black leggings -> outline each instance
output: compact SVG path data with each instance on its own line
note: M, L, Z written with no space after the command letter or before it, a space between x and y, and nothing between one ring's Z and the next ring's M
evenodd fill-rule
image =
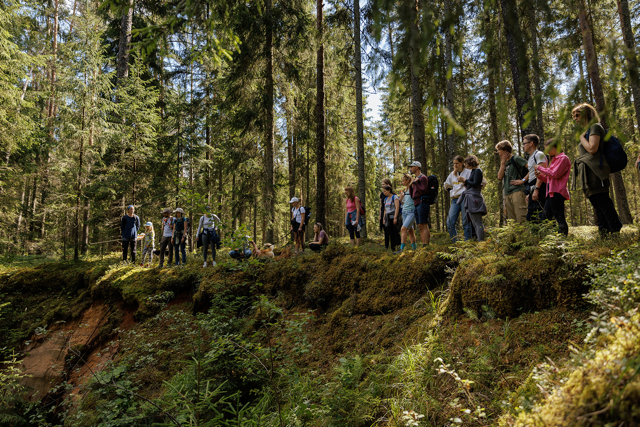
M545 205L545 215L548 220L555 219L560 233L566 236L568 235L568 226L565 215L565 202L566 198L558 193L554 193L553 197L547 197Z
M622 225L612 200L607 192L590 195L589 200L596 212L599 230L601 234L615 233L620 232Z
M309 244L310 249L315 252L320 252L323 247L327 246L328 245L318 244L310 243L312 244Z
M357 223L356 226L355 226L350 223L347 224L347 229L349 232L350 239L353 240L356 238L360 239L360 233L361 232L357 231Z
M123 240L123 260L126 261L127 259L128 252L128 248L131 247L131 261L135 263L136 253L136 243L137 243L136 239L132 239L134 240Z
M400 244L400 236L397 229L395 224L390 220L390 225L385 227L385 248L388 248L390 244L390 246L392 251L395 251L396 246Z
M210 248L212 253L212 261L215 262L216 256L216 247L215 243L212 240L211 241L207 232L203 232L201 238L202 238L203 250L203 254L204 262L207 262L208 253L208 249Z

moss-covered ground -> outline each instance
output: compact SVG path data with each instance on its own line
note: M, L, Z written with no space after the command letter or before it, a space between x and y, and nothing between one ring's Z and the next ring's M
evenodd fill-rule
M50 391L39 404L3 397L0 417L14 425L114 426L118 425L431 426L454 425L558 425L564 415L578 421L564 425L615 425L593 422L612 412L608 420L636 421L640 410L637 397L637 316L616 314L623 326L585 344L585 338L602 319L592 317L606 299L584 298L601 273L593 266L623 251L639 254L637 230L627 228L620 238L602 240L594 237L594 229L575 229L568 240L541 226L517 226L491 231L489 242L450 244L445 235L436 235L430 247L395 255L383 251L376 240L354 249L337 241L320 254L309 253L293 257L284 248L273 261L238 263L221 254L216 268L201 269L198 254L190 254L187 268L147 269L119 262L116 255L73 262L23 258L4 259L0 267L0 305L0 341L4 358L80 317L93 303L106 304L110 311L90 347L70 353L64 363L70 371L86 363L91 372L79 386L72 381L73 371ZM20 389L14 380L6 379L1 392ZM637 268L624 273L640 283ZM109 354L98 363L88 362L98 353Z

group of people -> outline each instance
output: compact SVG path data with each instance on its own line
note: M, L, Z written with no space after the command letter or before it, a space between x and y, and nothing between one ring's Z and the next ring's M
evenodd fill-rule
M512 143L506 139L494 146L501 161L497 178L502 181L506 219L517 222L552 220L556 222L559 232L568 236L568 226L565 215L564 203L571 198L568 186L572 165L559 140L549 138L542 147L538 135L530 134L521 139L522 148L528 156L528 160L516 154ZM413 161L409 166L410 172L402 176L402 189L396 194L389 179L383 179L380 197L379 224L385 236L385 246L398 254L410 245L413 250L417 249L415 229L419 231L423 246L428 246L430 239L429 221L430 207L434 202L433 184L423 172L421 162ZM582 129L578 146L578 157L573 161L573 191L579 185L594 209L600 233L604 236L621 232L622 224L609 193L611 168L603 154L603 145L607 134L594 107L588 104L579 104L572 111L572 117ZM447 225L452 241L458 240L456 224L461 215L465 241L475 237L481 242L486 238L482 217L488 213L482 190L487 182L476 155L466 157L454 156L453 169L443 184L451 200ZM175 255L175 265L186 264L186 245L190 230L190 223L182 208L162 210L160 250L155 250L155 235L152 221L144 224L144 233L139 233L141 223L131 204L121 221L123 260L131 253L131 260L135 262L137 241L142 240L142 265L151 266L154 254L160 255L159 267L163 267L167 249L170 266ZM206 212L199 220L197 231L198 247L203 246L203 267L207 267L208 251L212 253L212 265L216 265L216 246L220 242L216 231L221 220L207 207ZM352 245L360 245L360 231L364 225L366 210L351 186L345 188L345 223ZM305 247L304 236L309 213L298 198L294 197L289 202L291 209L291 231L295 246L295 253L302 253ZM269 243L261 250L247 235L240 238L236 248L229 253L232 258L239 259L273 257L273 245ZM314 238L308 246L314 251L320 251L329 244L329 238L321 223L314 223ZM635 164L640 169L640 155Z

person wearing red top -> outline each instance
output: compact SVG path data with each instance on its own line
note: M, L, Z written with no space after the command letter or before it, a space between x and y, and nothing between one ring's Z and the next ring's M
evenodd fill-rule
M422 173L421 168L422 166L420 162L414 161L409 165L411 173L416 176L412 183L409 185L411 197L414 201L416 222L420 232L422 242L424 247L428 245L430 240L430 232L428 224L429 220L430 207L428 197L428 178Z
M359 198L355 195L355 191L352 186L345 187L346 200L345 207L345 226L349 232L351 245L360 245L360 230L362 226L360 213L361 207Z
M545 142L545 150L551 158L549 167L538 165L534 165L536 177L547 183L547 196L544 208L547 219L554 218L558 225L559 231L566 236L568 235L568 225L565 217L564 202L571 198L567 186L571 169L571 163L569 159L558 146L557 140L550 139Z

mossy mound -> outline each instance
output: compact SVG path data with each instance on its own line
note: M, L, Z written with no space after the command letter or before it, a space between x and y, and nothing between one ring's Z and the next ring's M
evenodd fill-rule
M499 316L518 317L523 311L540 310L551 307L572 308L585 304L582 297L588 290L587 275L588 264L609 253L605 248L595 252L580 254L570 259L543 252L538 247L526 247L516 256L494 253L461 261L452 281L450 299L448 308L452 314L461 314L464 307L477 311L483 306L489 307Z
M520 427L551 426L563 427L576 426L633 426L640 425L640 354L640 316L636 315L632 321L619 324L618 330L607 346L597 351L594 359L586 359L568 378L560 387L556 389L544 403L536 406L529 412L523 412L515 416L509 415L502 418L499 425Z

